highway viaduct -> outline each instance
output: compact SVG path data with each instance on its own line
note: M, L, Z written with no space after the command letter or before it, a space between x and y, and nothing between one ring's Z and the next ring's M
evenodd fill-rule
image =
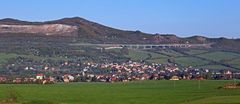
M74 44L69 44L72 46L80 46L95 47L99 47L107 49L121 48L126 47L130 49L158 49L173 48L187 48L200 47L204 47L208 48L211 47L211 43L207 44L98 44L82 43L76 43Z

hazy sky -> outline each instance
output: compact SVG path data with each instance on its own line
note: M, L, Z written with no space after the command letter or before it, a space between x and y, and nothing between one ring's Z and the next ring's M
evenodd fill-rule
M236 37L240 38L240 0L0 0L0 18L15 18L23 20L36 21L42 21L58 19L65 17L73 17L77 16L109 26L116 28L128 30L140 30L144 32L151 33L168 33L175 34L182 37L196 35L202 35L210 37L222 37L222 36L231 38Z

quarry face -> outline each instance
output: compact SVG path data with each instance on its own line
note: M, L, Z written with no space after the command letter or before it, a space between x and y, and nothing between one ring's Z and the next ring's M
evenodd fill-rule
M42 34L50 36L58 35L65 36L71 36L75 34L77 32L78 28L75 26L68 25L62 24L44 24L42 25L0 25L0 33L21 33Z

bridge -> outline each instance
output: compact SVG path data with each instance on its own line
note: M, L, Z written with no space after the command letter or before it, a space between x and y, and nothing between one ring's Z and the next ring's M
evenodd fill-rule
M131 49L158 49L173 48L192 48L201 47L210 48L212 44L213 43L205 44L98 44L82 43L76 43L74 44L68 44L71 46L80 46L95 47L109 49L123 48L124 47Z

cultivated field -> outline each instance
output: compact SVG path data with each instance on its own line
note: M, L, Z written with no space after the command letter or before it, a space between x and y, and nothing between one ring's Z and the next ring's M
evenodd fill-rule
M42 85L0 85L0 98L1 103L8 100L12 98L16 99L16 103L14 100L12 104L240 104L240 89L217 89L222 86L233 81L170 81L166 81L150 81L138 82L116 83L80 83L64 84Z
M218 50L213 50L197 49L183 50L185 49L179 50L166 49L164 50L146 50L148 51L131 50L130 49L129 54L127 57L132 59L133 60L145 60L149 62L162 63L166 63L170 60L169 59L173 62L181 66L185 67L192 66L198 68L220 69L228 69L239 70L240 68L239 60L240 58L240 53L236 52L229 52Z
M149 62L153 62L163 64L163 63L167 63L169 62L178 64L180 66L186 67L191 66L197 68L219 69L227 69L240 70L240 52L235 52L218 50L196 49L170 49L148 50L134 50L130 49L128 50L128 54L123 54L120 49L111 49L113 50L108 50L104 53L98 52L89 51L83 52L81 50L75 51L78 53L82 53L79 55L83 56L88 57L93 60L100 60L103 58L107 58L111 60L111 59L117 61L116 59L122 60L126 59L124 60L130 59L136 61L141 61L143 60ZM5 68L1 68L1 67L11 59L14 59L20 56L26 58L38 61L42 61L50 59L55 61L60 60L74 60L75 57L70 58L70 57L67 58L63 56L43 56L23 54L0 52L0 66L0 70Z

